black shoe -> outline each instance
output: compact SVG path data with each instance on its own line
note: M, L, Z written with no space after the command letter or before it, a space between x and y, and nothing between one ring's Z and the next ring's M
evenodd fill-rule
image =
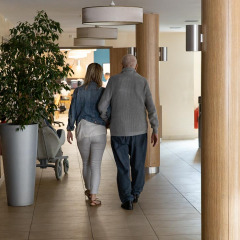
M134 198L133 203L137 203L138 201L139 195L137 194L138 195L134 195Z
M124 203L120 206L124 209L127 210L133 210L133 203L130 201L128 201Z

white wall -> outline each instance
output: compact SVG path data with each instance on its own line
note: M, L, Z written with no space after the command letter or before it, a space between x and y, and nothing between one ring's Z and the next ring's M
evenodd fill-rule
M111 46L115 48L136 47L136 42L135 31L118 31L118 39L116 40L106 40L105 45L107 46Z
M191 52L186 52L185 47L185 33L160 33L160 46L164 46L168 47L168 62L160 62L160 104L162 105L163 139L188 139L197 137L197 131L194 127L194 110L196 98L195 95L198 95L200 83L197 83L200 79L199 75L201 67L195 64L198 64L199 56L195 56L195 53Z
M198 106L198 97L201 96L201 52L195 52L194 55L194 108L197 108Z
M59 37L59 38L58 42L60 47L73 47L74 39L76 37L75 35L77 34L73 33L65 33L63 32Z
M2 41L2 37L3 37L7 38L9 35L9 29L13 27L12 23L7 20L3 15L0 15L0 41Z

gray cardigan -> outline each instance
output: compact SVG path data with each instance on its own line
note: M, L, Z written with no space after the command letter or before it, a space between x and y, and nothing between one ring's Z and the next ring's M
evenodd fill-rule
M146 109L148 113L148 117L149 121L154 133L157 133L159 124L158 121L156 109L152 99L152 96L146 79L140 75L132 68L124 68L121 73L111 77L98 105L98 109L100 113L101 118L105 121L107 121L107 109L110 104L111 106L111 113L110 130L112 136L133 136L142 134L147 133L148 124L147 123L147 118Z

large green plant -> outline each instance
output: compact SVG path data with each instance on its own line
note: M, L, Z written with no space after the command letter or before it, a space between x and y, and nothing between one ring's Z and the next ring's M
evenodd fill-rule
M57 43L55 43L62 31L59 23L48 18L47 14L43 11L39 11L32 24L25 22L21 22L15 27L10 30L10 35L8 41L1 44L0 65L0 115L4 115L8 121L12 121L13 124L20 125L22 129L26 125L35 123L39 123L41 118L48 118L51 113L53 115L55 107L53 93L60 92L61 88L68 89L65 85L56 81L72 73L68 64L65 63L65 54L61 52Z

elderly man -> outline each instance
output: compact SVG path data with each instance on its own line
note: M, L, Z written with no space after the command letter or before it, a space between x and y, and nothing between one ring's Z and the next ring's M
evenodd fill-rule
M112 150L113 152L117 167L117 182L120 199L122 203L121 207L127 210L133 210L133 202L137 202L139 196L143 189L145 178L144 170L147 146L147 130L148 126L147 122L146 109L152 130L151 143L155 146L158 140L158 121L156 109L153 102L152 97L147 80L136 72L137 64L137 59L132 55L128 54L122 58L122 72L110 78L106 89L99 103L98 108L103 120L107 121L107 109L111 104L111 119L110 123L111 141ZM130 177L130 165L131 167L131 180Z

